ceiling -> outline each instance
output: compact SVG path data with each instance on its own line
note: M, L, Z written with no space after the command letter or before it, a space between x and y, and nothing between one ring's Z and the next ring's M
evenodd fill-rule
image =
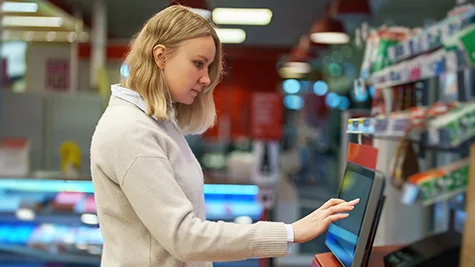
M268 7L274 12L271 23L266 26L240 26L246 31L247 35L244 45L255 46L282 46L287 47L294 46L298 41L301 35L309 31L312 23L324 14L325 7L330 0L207 0L208 8L212 9L216 7ZM455 0L370 0L374 15L370 20L370 24L377 25L386 22L411 26L420 26L424 23L424 19L440 19L445 16L447 10L454 6ZM148 18L168 5L169 0L106 0L108 12L108 30L110 38L119 39L129 39L143 24ZM83 15L87 23L91 17L92 0L50 0L62 8L73 10L79 10ZM361 20L352 19L346 21L348 28L352 29L360 24Z
M329 0L298 0L299 5L295 5L296 0L207 0L209 10L218 7L265 7L270 8L273 12L272 22L266 26L239 26L246 31L246 45L279 46L291 46L296 43L301 34L308 30L315 17L322 16L324 7ZM108 28L109 36L114 39L127 39L137 32L146 20L154 14L167 6L170 1L167 0L123 0L106 0L108 12ZM86 22L90 20L91 12L91 0L54 0L55 4L72 10L79 9L84 15Z
M296 45L300 37L308 32L313 22L324 15L325 8L330 0L206 0L209 10L218 7L267 7L273 11L273 16L270 24L266 26L234 26L246 30L246 40L242 45L249 46L278 47L291 47ZM373 17L354 17L343 20L348 30L352 33L355 27L358 27L363 20L367 20L370 24L376 26L386 23L413 27L422 25L431 20L439 20L445 16L448 10L452 8L457 0L369 0L373 10ZM108 12L107 19L108 35L111 40L127 41L133 34L137 32L148 18L168 5L169 0L105 0ZM60 8L61 13L75 14L80 13L85 22L85 26L91 26L92 8L93 0L48 0L55 6Z

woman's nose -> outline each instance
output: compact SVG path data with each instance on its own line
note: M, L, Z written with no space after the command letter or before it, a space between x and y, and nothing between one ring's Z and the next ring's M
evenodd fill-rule
M205 86L208 86L211 82L208 74L205 74L207 75L201 77L199 81L199 83Z

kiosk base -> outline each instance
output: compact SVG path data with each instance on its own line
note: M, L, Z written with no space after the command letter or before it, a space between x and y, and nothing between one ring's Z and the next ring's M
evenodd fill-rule
M384 262L383 258L387 255L402 248L404 246L395 245L390 246L373 247L370 258L369 265L366 267L384 267ZM317 254L313 262L312 267L340 267L342 266L336 258L331 252Z

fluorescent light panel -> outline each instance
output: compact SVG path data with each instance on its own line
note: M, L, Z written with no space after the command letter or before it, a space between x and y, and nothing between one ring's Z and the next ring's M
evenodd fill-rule
M38 11L38 5L37 3L17 2L3 2L2 6L2 10L3 12L20 13L34 13Z
M3 16L2 22L4 27L61 27L63 24L63 19L59 17L45 17L25 16Z
M218 28L216 31L222 43L241 43L245 41L246 37L246 33L244 30L240 29L231 29L225 28L227 29L223 29Z
M212 16L213 20L216 24L239 25L266 25L270 23L272 16L272 12L270 9L260 8L262 9L242 8L215 8L212 12Z
M349 36L345 33L337 32L320 32L316 33L312 33L310 36L311 41L315 43L330 44L345 44L349 42L350 40Z
M286 78L288 79L293 78L298 79L296 78L301 78L303 77L311 71L311 66L309 63L305 62L289 62L285 64L284 65L284 66L279 69L279 73L282 78Z

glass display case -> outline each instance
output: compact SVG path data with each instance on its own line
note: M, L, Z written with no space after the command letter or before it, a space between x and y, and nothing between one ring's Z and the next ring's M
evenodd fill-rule
M91 267L99 266L103 240L100 232L93 192L93 183L87 179L72 180L62 179L8 178L0 178L0 266L17 267ZM204 188L207 218L211 220L233 221L239 223L251 223L259 220L264 210L258 201L259 187L252 185L220 184L206 184ZM250 260L245 262L240 262L238 266L258 266L258 260ZM218 267L236 266L236 263L218 264Z

